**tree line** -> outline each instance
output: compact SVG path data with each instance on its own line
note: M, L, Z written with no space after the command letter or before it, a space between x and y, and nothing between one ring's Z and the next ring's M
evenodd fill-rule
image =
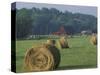
M97 18L95 16L89 15L78 13L74 13L67 11L63 12L59 10L58 10L55 8L49 8L51 9L45 8L41 8L41 9L33 7L34 8L28 9L24 8L20 9L16 9L16 33L17 38L24 38L28 36L29 35L44 35L53 34L51 33L59 31L60 27L63 26L66 32L70 35L70 34L72 35L73 34L77 34L84 30L89 30L96 33L97 31Z

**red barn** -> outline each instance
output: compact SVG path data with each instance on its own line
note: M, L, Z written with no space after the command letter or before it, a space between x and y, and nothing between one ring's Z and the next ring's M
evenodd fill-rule
M59 30L59 31L51 33L54 35L62 35L66 34L66 32L63 26L61 26Z

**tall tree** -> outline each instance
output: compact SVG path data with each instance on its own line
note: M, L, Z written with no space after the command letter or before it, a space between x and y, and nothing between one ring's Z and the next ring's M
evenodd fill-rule
M17 10L16 15L16 28L17 34L17 38L23 38L30 34L32 29L32 22L31 13L32 15L31 10L23 8L24 9Z

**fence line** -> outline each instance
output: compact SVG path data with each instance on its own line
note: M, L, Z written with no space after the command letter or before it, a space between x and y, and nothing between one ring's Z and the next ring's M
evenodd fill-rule
M45 39L43 38L52 39L56 39L60 37L61 36L55 35L31 35L26 38L27 39Z

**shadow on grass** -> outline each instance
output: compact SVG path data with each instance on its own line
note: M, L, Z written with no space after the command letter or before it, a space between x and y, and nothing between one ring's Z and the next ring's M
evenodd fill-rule
M77 65L73 66L61 66L56 69L57 70L68 70L75 69L79 69L92 68L97 68L97 65Z

